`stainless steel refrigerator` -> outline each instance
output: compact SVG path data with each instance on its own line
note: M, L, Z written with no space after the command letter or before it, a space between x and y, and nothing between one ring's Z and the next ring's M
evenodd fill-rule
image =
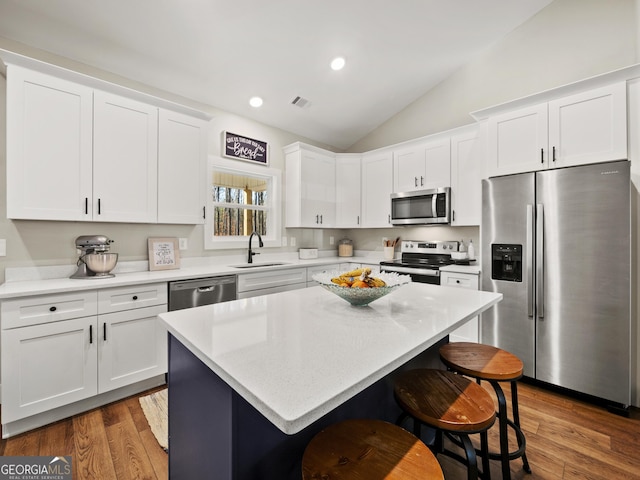
M626 406L630 404L631 339L630 184L629 161L620 161L491 178L483 181L482 196L483 205L481 233L482 245L482 290L501 292L504 300L481 316L481 341L510 351L524 360L525 376L611 401Z

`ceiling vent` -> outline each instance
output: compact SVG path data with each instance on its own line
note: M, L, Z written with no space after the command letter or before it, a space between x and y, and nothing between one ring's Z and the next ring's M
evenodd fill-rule
M292 100L291 104L292 104L298 107L303 108L309 104L308 100L302 97L298 96L297 96Z

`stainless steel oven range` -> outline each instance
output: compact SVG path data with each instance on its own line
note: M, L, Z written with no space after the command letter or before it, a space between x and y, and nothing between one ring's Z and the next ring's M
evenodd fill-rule
M440 285L440 267L456 263L460 263L451 258L451 252L457 252L459 247L459 242L455 241L413 241L407 240L401 242L401 258L396 260L380 262L381 271L386 272L396 272L402 274L409 274L414 282L433 284Z

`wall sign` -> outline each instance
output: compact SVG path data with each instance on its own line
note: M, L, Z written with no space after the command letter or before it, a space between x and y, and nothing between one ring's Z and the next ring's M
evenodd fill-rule
M223 156L257 163L265 165L268 165L268 146L267 142L253 139L226 131L223 131Z
M161 270L178 269L180 266L180 260L178 244L178 239L174 237L157 237L148 239L149 269L150 271Z

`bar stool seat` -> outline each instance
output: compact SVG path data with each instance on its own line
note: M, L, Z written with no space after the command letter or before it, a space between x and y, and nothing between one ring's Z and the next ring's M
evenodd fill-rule
M488 345L464 342L454 342L442 346L439 351L442 362L450 369L464 375L472 377L480 381L489 381L494 389L498 402L498 422L500 434L500 453L489 452L489 458L501 460L502 466L502 473L503 479L511 479L509 461L522 457L524 471L530 474L531 470L526 455L526 441L520 425L517 389L517 380L523 376L523 362L515 355L502 349ZM507 417L506 399L499 382L510 382L513 421ZM515 433L518 446L517 450L510 453L508 443L508 427L512 428Z
M393 424L379 420L355 419L344 421L331 425L314 436L305 449L302 461L302 480L319 480L323 479L342 480L383 480L403 480L424 479L444 480L444 476L436 458L425 444L409 432Z
M489 478L487 431L494 424L496 416L494 403L490 395L483 388L467 378L447 371L431 369L414 369L399 374L395 380L394 393L397 402L404 412L397 421L401 424L409 415L414 421L414 434L420 438L422 424L436 429L436 441L434 447L435 452L447 455L467 465L469 480L479 477L476 452L468 435L479 433L481 438L483 470L482 477ZM443 447L443 435L457 437L465 451L465 458Z

